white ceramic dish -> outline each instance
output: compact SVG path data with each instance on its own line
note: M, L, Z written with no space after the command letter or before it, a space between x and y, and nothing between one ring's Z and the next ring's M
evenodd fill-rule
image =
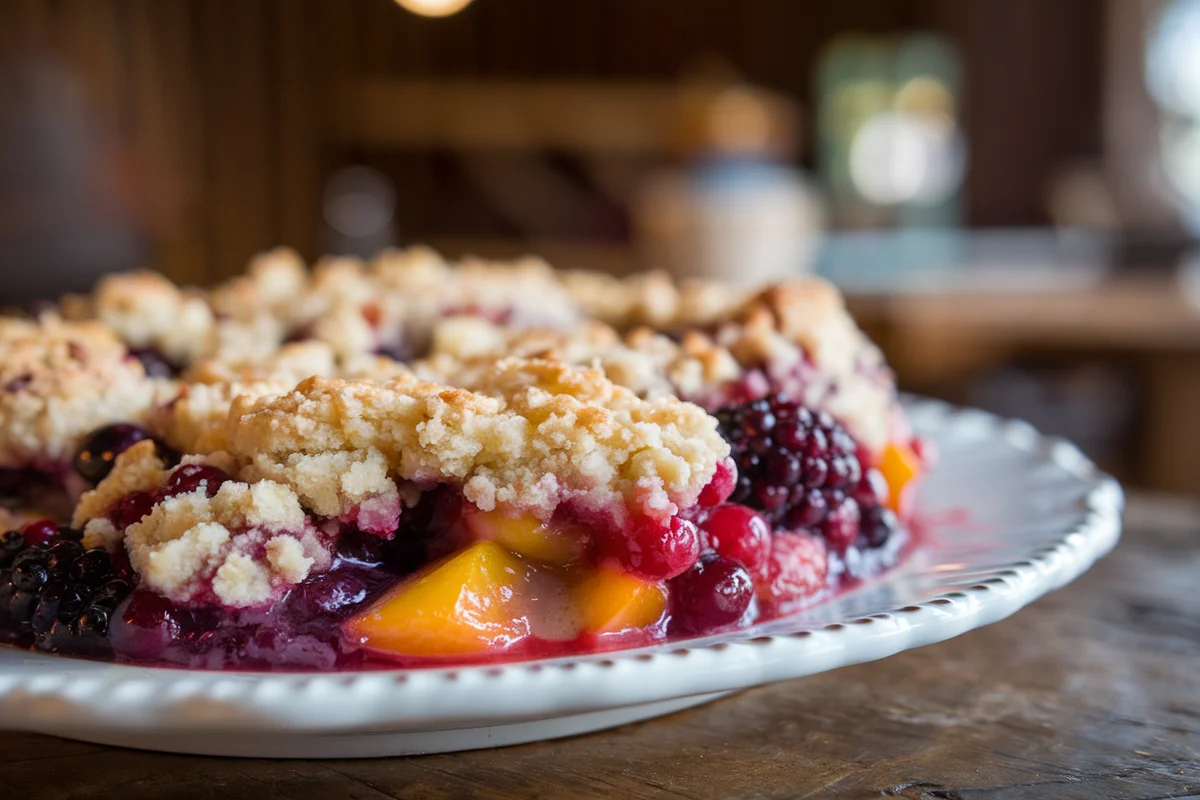
M923 487L918 503L925 519L936 521L908 561L877 581L796 616L737 633L672 645L577 658L470 668L321 674L224 673L116 666L0 648L0 726L110 744L187 753L271 757L364 757L471 749L559 737L652 717L699 704L736 690L870 660L952 637L1003 618L1040 596L1076 578L1118 541L1122 493L1115 481L1098 471L1073 445L1040 435L1028 425L928 401L910 402L914 425L938 444L942 461Z

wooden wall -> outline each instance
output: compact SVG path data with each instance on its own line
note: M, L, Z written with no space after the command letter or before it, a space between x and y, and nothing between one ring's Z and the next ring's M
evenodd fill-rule
M973 155L968 219L985 223L1024 223L1042 220L1043 176L1063 156L1093 155L1098 145L1101 3L1090 0L841 0L478 0L462 14L446 20L419 19L388 0L6 0L0 11L0 39L18 47L49 48L74 65L90 87L100 114L127 137L139 155L147 222L155 234L161 268L179 278L207 281L238 270L251 252L286 241L312 256L319 247L319 189L327 167L341 156L327 145L329 87L338 81L421 77L671 79L703 57L723 58L753 80L804 102L809 98L814 55L838 32L931 29L948 33L963 49L967 75L967 124Z

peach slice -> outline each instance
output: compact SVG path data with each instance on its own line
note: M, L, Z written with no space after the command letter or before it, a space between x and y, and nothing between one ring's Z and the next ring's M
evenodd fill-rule
M521 606L532 574L530 566L499 545L491 542L479 542L434 564L398 585L364 612L348 620L342 629L350 639L369 649L407 656L449 656L479 653L508 646L530 635L530 624Z
M921 460L909 444L900 442L893 442L885 448L878 466L886 481L889 491L888 506L904 519L911 510L913 490L923 471Z
M583 618L583 627L586 632L594 634L616 633L634 629L644 629L661 620L666 610L668 592L662 582L650 582L611 566L603 566L581 581L575 588L575 599Z
M586 547L584 537L579 531L547 524L532 516L511 517L499 509L485 512L467 504L463 519L474 540L493 541L512 551L537 562L558 566L563 566L580 561L585 554Z

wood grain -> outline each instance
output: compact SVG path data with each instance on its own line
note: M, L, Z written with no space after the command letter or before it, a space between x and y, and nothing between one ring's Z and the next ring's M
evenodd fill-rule
M20 734L1 734L0 796L7 798L174 798L253 797L257 800L509 797L735 798L896 797L946 800L1158 798L1200 796L1200 598L1193 589L1200 570L1200 505L1158 498L1134 501L1123 543L1082 580L1000 624L936 645L877 662L753 690L671 717L562 741L472 753L362 761L301 762L234 760L158 755Z

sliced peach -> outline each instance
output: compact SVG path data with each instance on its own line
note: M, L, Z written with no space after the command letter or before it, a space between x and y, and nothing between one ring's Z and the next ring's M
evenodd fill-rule
M575 590L575 598L581 612L584 631L594 634L612 633L648 627L661 620L666 610L667 590L662 582L651 582L611 566L603 566L579 583Z
M885 448L880 461L879 468L885 478L889 491L888 506L903 518L911 511L912 496L917 480L923 472L921 460L909 444L900 442L893 442Z
M471 654L507 646L529 636L530 624L523 611L522 601L532 573L529 566L504 548L492 542L479 542L434 564L397 586L364 612L345 623L344 631L354 641L369 649L407 656L443 656Z
M500 510L484 511L468 505L464 514L464 521L473 538L480 541L493 541L514 552L540 563L563 566L579 561L585 553L585 539L578 531L545 523L533 516L510 516Z

